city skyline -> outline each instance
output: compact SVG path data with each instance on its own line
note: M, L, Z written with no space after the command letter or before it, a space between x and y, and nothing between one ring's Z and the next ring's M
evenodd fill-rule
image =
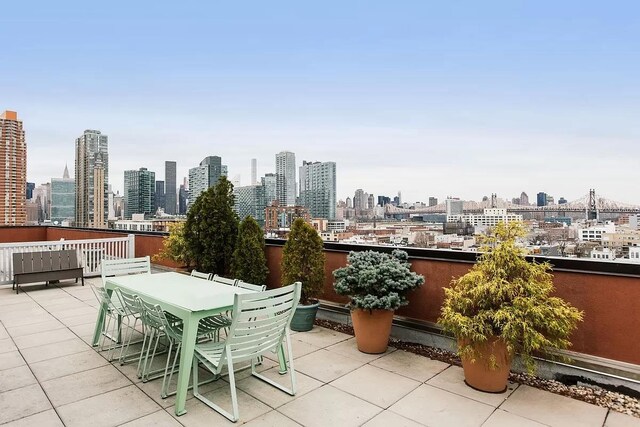
M0 36L11 41L3 53L3 62L13 66L0 68L0 109L17 111L23 121L29 150L27 180L40 184L58 176L62 164L73 164L73 140L86 129L99 129L110 137L109 183L122 193L124 171L145 167L160 174L166 159L176 160L178 181L211 152L224 158L231 177L242 174L242 185L250 184L252 158L258 159L258 177L275 170L273 154L286 150L296 153L296 163L334 161L337 165L337 198L343 200L360 187L376 194L391 196L402 190L405 202L425 201L431 196L477 200L494 192L507 200L525 191L531 196L541 191L572 201L595 187L598 193L620 202L640 204L640 196L629 171L634 171L640 154L636 76L640 63L635 51L640 32L636 19L639 4L623 1L621 7L580 2L512 4L466 2L452 5L408 1L402 4L293 4L281 8L259 3L247 8L232 4L179 5L172 8L146 7L143 1L129 6L125 17L112 5L98 5L91 9L67 4L45 4L35 9L16 2L4 6L0 22ZM114 32L95 31L95 26L115 26Z

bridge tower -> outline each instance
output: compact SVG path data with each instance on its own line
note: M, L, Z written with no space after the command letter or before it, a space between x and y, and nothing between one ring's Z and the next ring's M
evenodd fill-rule
M596 200L595 189L590 189L589 197L589 201L587 209L587 219L590 220L597 220L599 215L598 214L597 205Z

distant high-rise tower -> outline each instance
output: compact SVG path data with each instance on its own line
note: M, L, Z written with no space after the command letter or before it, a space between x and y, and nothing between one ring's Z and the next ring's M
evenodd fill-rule
M177 203L176 180L176 161L165 161L165 187L164 192L165 198L163 206L166 213L170 215L176 215Z
M520 199L520 204L523 205L529 205L529 199L527 193L525 193L524 190L521 194Z
M378 206L383 207L386 205L391 203L391 201L390 197L381 195L379 196L378 197Z
M65 166L62 179L58 178L51 178L51 221L56 225L61 224L64 222L73 222L75 218L75 180L70 178L67 166Z
M0 170L0 196L3 200L0 204L0 225L23 225L27 223L26 200L27 187L26 178L26 141L22 121L18 120L17 113L13 111L6 111L0 115L0 159L2 159L2 166Z
M541 192L537 193L537 206L541 207L543 206L547 206L548 203L547 198L547 194L544 192Z
M155 181L155 193L154 210L153 208L154 213L158 211L158 208L162 208L164 211L166 202L165 185L165 181ZM166 209L165 212L166 214Z
M367 209L368 198L368 194L361 189L356 189L353 200L353 207L356 211L356 215L360 215L360 212Z
M313 218L317 218L336 219L336 162L309 162L303 161L303 165L300 168L300 197L301 205L309 209L310 213ZM373 197L370 202L373 203Z
M353 208L353 206L352 199L349 197L347 197L345 201L346 207L349 208Z
M252 216L257 221L260 226L264 225L266 202L264 196L264 187L261 185L242 186L234 187L233 191L235 198L234 208L240 219L244 219L248 216Z
M33 198L33 192L35 189L35 183L29 182L27 182L26 185L26 199L29 200Z
M145 167L138 170L128 170L124 172L124 219L131 219L133 214L144 214L146 218L150 216L154 213L155 195L155 173L147 170Z
M199 167L189 169L189 203L192 204L202 192L206 191L210 187L216 185L219 179L223 174L223 168L221 162L221 157L215 156L208 156L200 162Z
M435 197L429 197L428 202L429 207L434 206L436 206L438 203L438 199Z
M257 159L253 158L255 159L251 159L251 185L256 185L258 184L257 179Z
M109 168L108 155L108 137L97 130L85 130L84 134L75 140L75 171L76 197L75 222L77 227L106 228L108 217L108 172Z
M274 200L278 200L277 197L277 178L276 174L271 173L267 173L264 177L261 178L261 183L264 188L264 194L266 206L271 206Z
M178 203L178 214L181 215L186 215L187 211L187 202L189 195L188 196L188 191L186 187L186 184L181 184L179 188Z
M373 209L375 206L375 199L373 194L369 194L367 201L367 209Z
M446 212L447 216L456 215L462 215L464 212L464 202L458 198L454 198L448 197L445 201Z
M295 155L293 152L283 151L275 155L276 156L277 197L281 206L292 206L296 204L296 180Z

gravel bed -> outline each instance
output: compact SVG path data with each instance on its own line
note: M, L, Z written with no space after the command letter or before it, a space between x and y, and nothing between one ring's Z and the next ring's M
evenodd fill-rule
M640 418L640 400L624 394L603 389L597 386L571 385L566 385L558 381L539 378L525 373L516 373L512 372L509 379L514 382L526 385L583 401L629 415ZM461 366L460 358L454 353L449 351L431 347L421 344L401 341L394 339L390 339L390 345L399 349L457 366ZM315 324L330 329L347 334L355 335L351 326L323 319L316 319Z

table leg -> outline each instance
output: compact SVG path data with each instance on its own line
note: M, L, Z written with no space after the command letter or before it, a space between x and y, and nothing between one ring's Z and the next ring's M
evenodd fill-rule
M99 346L100 337L102 333L104 327L104 323L106 314L105 308L103 304L100 304L100 308L98 314L94 331L92 342L92 346ZM114 290L107 289L108 294L111 295Z
M198 319L193 317L185 319L183 324L182 345L181 349L179 370L178 375L175 408L175 415L180 416L187 412L185 408L187 394L195 346L197 335Z
M287 363L283 344L281 344L278 348L277 352L278 356L279 366L279 374L283 375L287 373L288 369L287 367Z

